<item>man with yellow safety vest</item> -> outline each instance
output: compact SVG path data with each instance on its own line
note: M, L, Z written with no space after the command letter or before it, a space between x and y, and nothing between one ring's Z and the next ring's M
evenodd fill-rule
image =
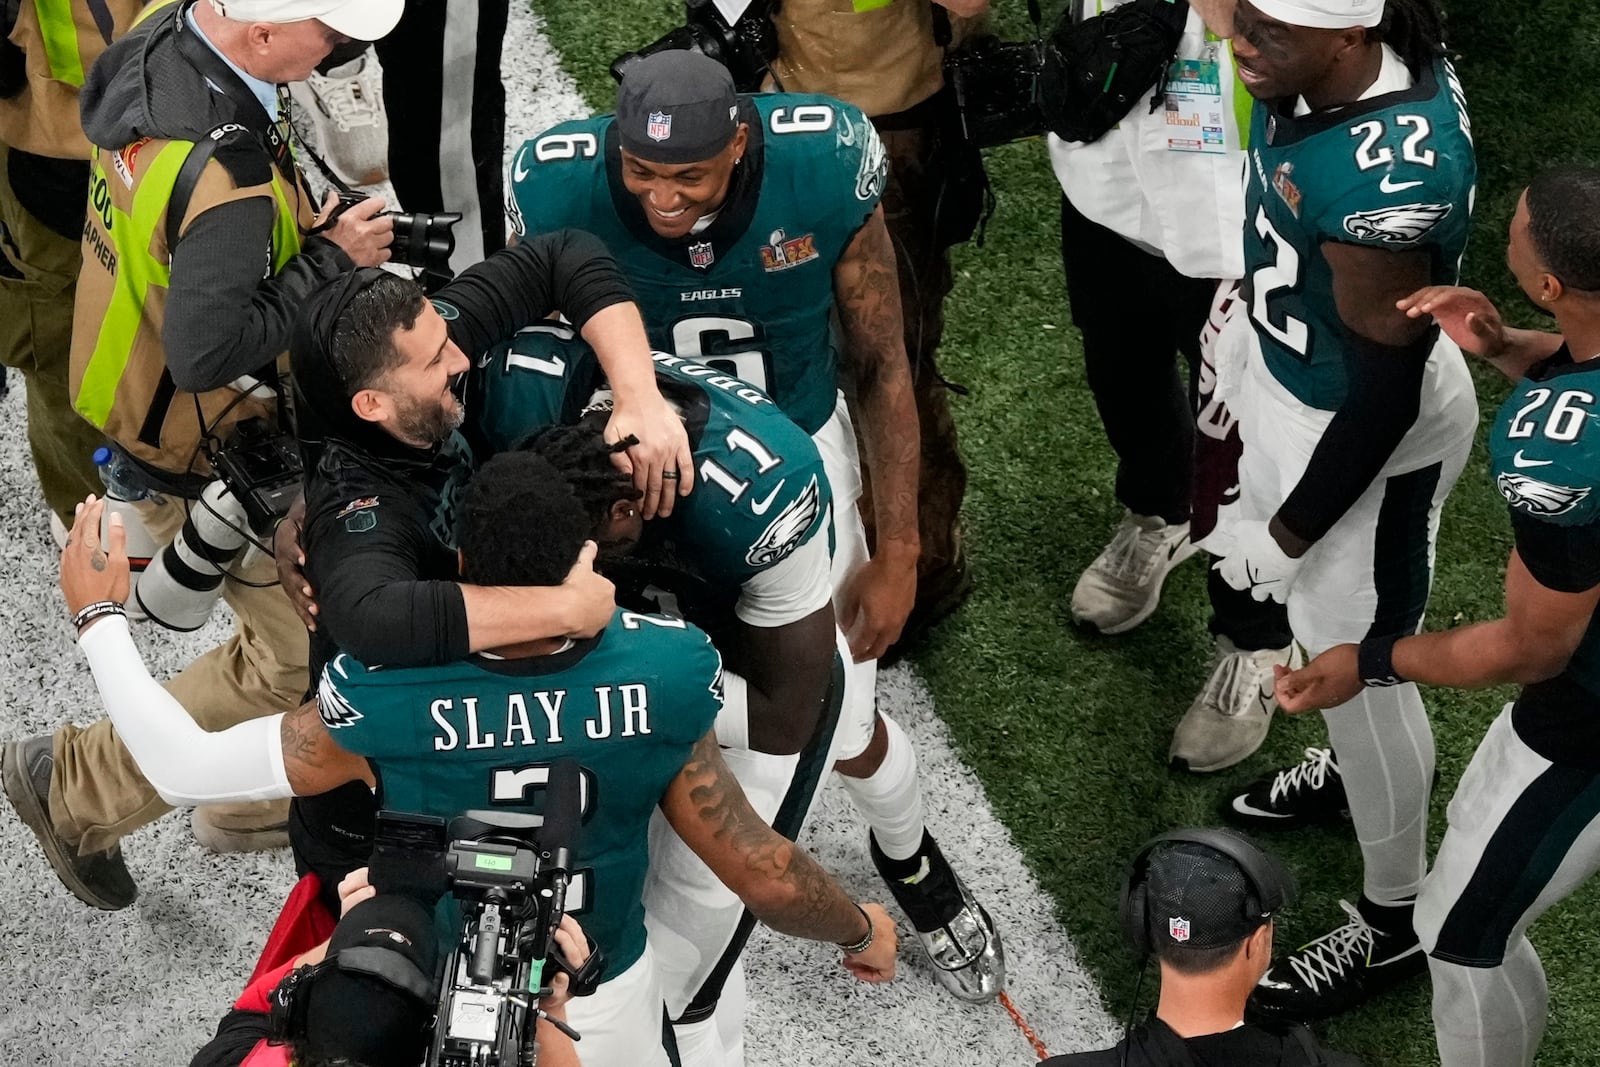
M404 0L182 0L154 7L85 76L81 97L82 127L94 147L71 351L70 392L75 410L111 441L120 473L150 490L135 506L156 544L172 540L212 477L211 451L245 419L260 418L285 425L280 374L295 313L311 294L341 272L387 261L393 226L377 198L336 214L331 196L319 214L289 151L285 83L305 79L337 44L382 37L399 19ZM83 729L66 724L52 736L8 743L0 754L0 775L7 795L39 840L64 886L91 906L112 910L131 904L137 891L122 859L119 838L170 810L140 773L108 721ZM222 594L239 618L235 635L167 682L168 689L201 725L212 730L297 707L307 687L307 634L279 586L271 557L253 550L228 570ZM219 851L285 845L286 806L198 808L192 823L201 842Z
M68 358L91 150L78 119L78 95L87 70L111 41L128 30L144 0L5 0L0 3L0 364L21 370L26 384L29 445L48 509L70 526L74 504L100 487L90 455L105 441L99 431L74 412L67 393Z

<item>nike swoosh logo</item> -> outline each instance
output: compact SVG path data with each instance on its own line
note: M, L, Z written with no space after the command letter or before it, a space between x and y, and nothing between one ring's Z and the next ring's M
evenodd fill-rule
M1422 180L1416 180L1396 183L1392 181L1389 175L1385 175L1380 179L1379 186L1380 190L1385 193L1395 193L1425 184Z
M909 885L917 885L930 874L931 870L930 859L926 856L922 856L918 872L910 877L901 880L902 884Z
M1257 817L1264 819L1276 820L1290 818L1290 814L1274 812L1257 808L1250 804L1242 797L1235 797L1232 806L1235 811L1241 814Z
M762 516L769 510L778 494L783 488L786 480L780 480L777 486L761 501L751 500L751 511L758 517Z
M1553 465L1554 461L1550 460L1529 460L1524 457L1523 450L1519 449L1514 455L1512 460L1514 467L1521 468L1541 467L1548 465Z
M530 172L523 165L523 153L519 153L514 161L513 174L514 181L519 182L524 181Z

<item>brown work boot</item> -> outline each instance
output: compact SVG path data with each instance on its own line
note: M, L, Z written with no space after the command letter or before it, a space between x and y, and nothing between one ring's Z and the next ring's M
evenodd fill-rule
M209 850L219 853L265 851L289 846L287 827L289 800L271 800L210 805L197 808L191 814L191 827L197 841Z
M0 750L0 777L4 791L26 826L34 833L63 886L85 904L109 911L124 909L136 900L138 890L127 869L118 844L105 851L82 855L74 842L67 841L56 830L49 811L48 801L53 767L53 738L49 735L5 743Z

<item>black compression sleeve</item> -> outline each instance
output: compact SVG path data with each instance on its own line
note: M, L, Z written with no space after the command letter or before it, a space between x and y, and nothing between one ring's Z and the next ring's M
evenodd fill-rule
M610 305L633 300L632 291L616 263L598 239L585 232L569 229L528 237L487 257L438 291L434 298L452 305L459 314L447 324L452 338L465 352L474 355L558 310L580 329L591 317Z
M1278 510L1277 518L1290 533L1307 542L1318 542L1370 486L1420 413L1422 381L1436 332L1430 330L1419 341L1407 346L1387 346L1349 334L1345 341L1347 395L1322 435L1298 483Z
M1540 585L1557 592L1576 593L1588 591L1600 582L1600 524L1561 526L1536 518L1517 508L1510 508L1510 515L1517 552L1529 572Z

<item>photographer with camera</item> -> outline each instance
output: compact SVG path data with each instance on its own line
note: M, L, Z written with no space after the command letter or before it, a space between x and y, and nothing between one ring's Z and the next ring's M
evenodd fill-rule
M302 79L341 41L382 37L400 16L399 0L182 0L154 11L101 56L85 79L81 103L85 133L96 147L72 344L71 393L75 409L112 440L115 476L156 543L173 542L192 512L216 518L223 497L247 495L247 486L213 484L215 453L250 419L288 428L278 369L295 311L312 292L349 267L386 261L393 225L377 199L347 211L320 234L314 205L292 158L280 106L287 82ZM106 722L6 745L3 758L5 790L70 892L97 908L125 908L137 895L117 842L166 811ZM170 690L198 721L217 727L297 705L307 684L307 641L263 551L224 569L223 594L239 619L236 635L172 679ZM218 851L283 845L285 809L279 806L197 811L192 824L201 842ZM262 536L235 516L220 520L241 538Z
M342 654L325 669L317 701L286 715L249 721L221 733L206 733L149 677L120 615L129 582L122 527L114 515L108 552L99 543L100 501L83 507L63 557L61 585L107 710L168 802L317 794L350 782L379 783L384 808L450 817L472 809L527 811L541 807L555 760L574 759L582 766L584 830L572 857L567 909L580 917L611 963L597 994L569 1008L586 1064L661 1064L661 994L645 932L642 900L651 816L656 809L759 920L781 933L840 944L845 968L863 981L886 981L894 975L895 926L879 905L856 905L808 853L761 822L723 761L712 726L721 706L721 661L704 634L678 619L619 611L596 639L521 641L439 667L373 670ZM462 576L482 584L552 586L568 572L584 548L593 520L549 462L529 453L508 453L488 462L469 485L460 509Z
M352 872L337 886L341 917L331 937L279 965L258 971L218 1026L216 1034L194 1057L189 1067L312 1067L333 1062L366 1067L416 1067L425 1059L427 1026L437 1001L438 939L432 901L374 888L367 867ZM540 1067L574 1067L579 1062L570 1039L553 1024L539 1020ZM589 957L589 944L576 920L567 914L552 936L569 965L581 969ZM538 1008L549 1018L565 1025L571 985L567 973L559 973ZM428 994L424 997L411 974L427 977Z
M45 502L61 535L77 501L101 488L90 457L105 438L74 411L68 396L68 373L74 298L88 190L90 148L79 120L78 95L83 75L108 44L129 29L144 0L103 0L54 3L37 0L0 0L0 392L5 366L20 369L26 381L28 443Z

